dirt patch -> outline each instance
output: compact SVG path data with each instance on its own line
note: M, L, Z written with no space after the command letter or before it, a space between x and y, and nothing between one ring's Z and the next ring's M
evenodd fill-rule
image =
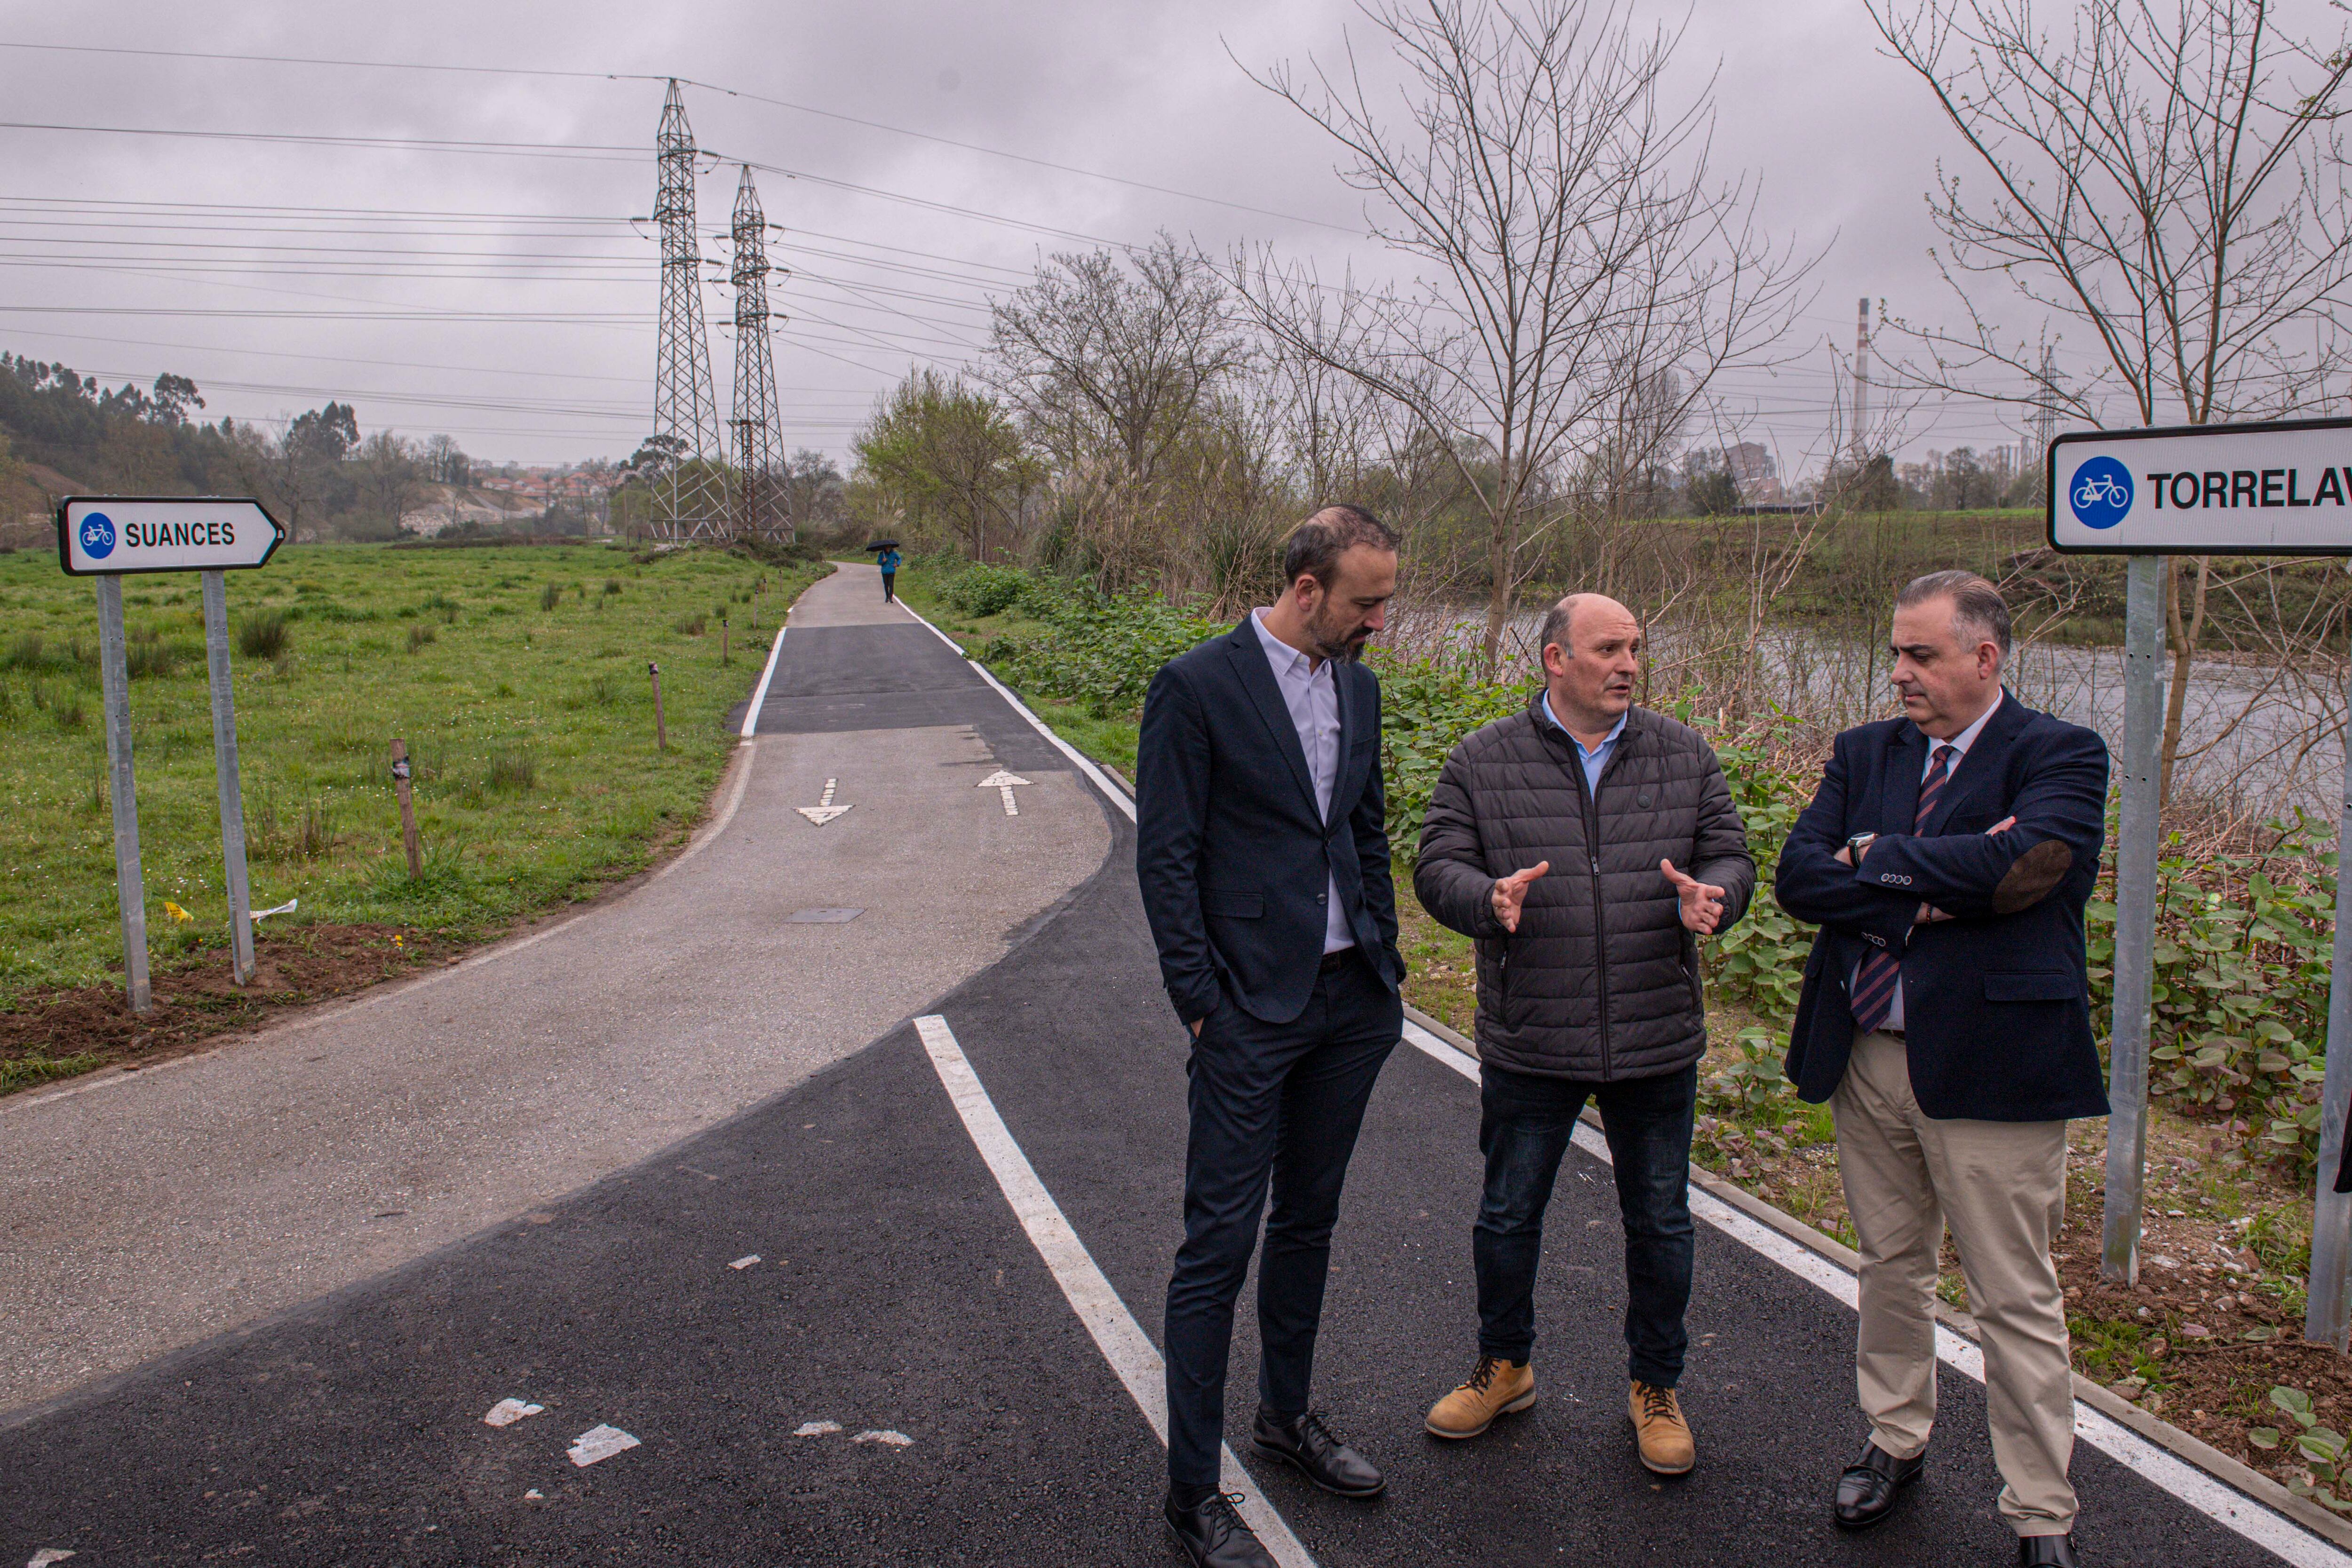
M108 1066L137 1068L188 1053L214 1036L262 1025L277 1016L426 968L448 964L478 942L399 926L320 923L263 933L257 944L257 972L246 988L232 984L227 953L208 952L190 963L152 975L153 1008L145 1017L131 1014L121 984L28 990L0 1016L0 1095Z

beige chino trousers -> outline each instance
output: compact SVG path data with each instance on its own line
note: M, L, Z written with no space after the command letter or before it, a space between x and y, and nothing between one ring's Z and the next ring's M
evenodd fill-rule
M1937 1389L1933 1304L1942 1237L1948 1221L1955 1239L1984 1356L1991 1447L2003 1482L1998 1509L2021 1537L2071 1531L2078 1505L2068 1477L2074 1422L2068 1333L2051 1246L2064 1212L2065 1123L1935 1120L1921 1112L1911 1089L1905 1041L1889 1034L1860 1034L1832 1103L1844 1194L1861 1253L1857 1375L1859 1401L1880 1449L1901 1459L1926 1448L1934 1421Z

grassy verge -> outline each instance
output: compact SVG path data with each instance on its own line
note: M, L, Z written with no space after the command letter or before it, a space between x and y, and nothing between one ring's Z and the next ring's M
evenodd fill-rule
M479 939L640 870L697 820L735 742L720 721L756 679L761 650L793 595L829 567L780 568L718 551L687 551L641 558L610 546L586 544L479 551L291 546L262 572L230 576L233 661L253 904L259 909L299 900L299 910L267 922L264 947L294 993L315 995ZM126 1024L100 1025L121 967L92 585L61 576L51 555L0 555L0 1033L1 1088L88 1066L75 1031L95 1029L100 1059L138 1047ZM132 657L131 707L152 960L166 995L224 953L226 921L198 583L173 576L131 579L124 594ZM397 735L410 749L425 872L408 876L388 769L388 742ZM659 663L668 744L656 750L648 662Z
M2308 1188L2275 1165L2252 1163L2225 1146L2212 1122L2190 1120L2152 1105L2144 1278L2128 1289L2099 1279L2105 1126L2084 1121L2071 1129L2066 1219L2054 1251L2066 1294L2076 1369L2218 1447L2300 1489L2331 1484L2333 1468L2295 1447L2300 1420L2273 1397L2281 1387L2323 1428L2352 1430L2352 1361L2299 1338L2312 1213ZM1829 1111L1798 1102L1779 1070L1780 1019L1759 1010L1759 998L1795 999L1768 981L1749 977L1735 988L1710 983L1709 1038L1694 1158L1701 1166L1852 1246ZM1472 944L1422 911L1401 866L1397 893L1408 1002L1467 1035L1474 1026L1476 997ZM1024 690L1024 699L1080 751L1133 774L1136 716ZM929 572L901 573L901 591L925 615L976 652L993 641L1050 633L1024 599L992 616L971 616L945 601ZM1772 910L1761 912L1790 929L1763 940L1749 932L1748 967L1794 974L1809 934ZM1768 791L1743 803L1760 851L1785 830L1789 805ZM1938 1293L1956 1308L1968 1305L1957 1258L1947 1244Z

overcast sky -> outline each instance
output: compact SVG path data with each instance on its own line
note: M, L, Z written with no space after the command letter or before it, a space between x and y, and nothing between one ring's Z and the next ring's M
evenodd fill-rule
M1391 274L1321 133L1244 74L1369 39L1360 15L1337 0L977 4L486 5L423 0L394 7L137 4L96 6L0 4L0 44L79 46L78 51L0 48L6 94L0 346L116 381L178 371L205 388L207 417L276 419L338 395L356 404L362 428L453 434L478 458L541 462L627 455L649 429L657 253L649 225L660 80L288 65L84 52L138 48L681 78L699 145L803 176L757 173L780 264L777 362L788 443L841 451L875 397L917 360L954 365L985 342L987 301L1076 235L1140 244L1163 226L1215 252L1265 239L1370 277ZM1678 66L1686 94L1718 69L1717 168L1760 176L1766 224L1821 256L1816 300L1797 323L1789 367L1727 383L1789 465L1820 441L1834 342L1849 347L1860 295L1916 319L1948 316L1921 196L1952 142L1918 83L1881 53L1861 0L1700 0L1643 13L1686 27ZM1969 405L1916 420L1911 450L2015 439L2014 416ZM472 142L466 151L115 133L89 128ZM723 230L740 171L708 159L698 195L701 226ZM705 291L722 418L734 354L727 289ZM1044 167L1003 153L1072 166L1208 200ZM488 153L479 142L560 145Z

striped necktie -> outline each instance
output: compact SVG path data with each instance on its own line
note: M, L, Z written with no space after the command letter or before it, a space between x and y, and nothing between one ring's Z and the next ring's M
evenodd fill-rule
M1853 982L1852 1010L1857 1028L1866 1033L1880 1029L1889 1016L1901 973L1901 957L1888 949L1875 949L1865 957ZM1947 743L1937 743L1921 785L1914 824L1915 834L1927 819L1948 779L1956 748Z

